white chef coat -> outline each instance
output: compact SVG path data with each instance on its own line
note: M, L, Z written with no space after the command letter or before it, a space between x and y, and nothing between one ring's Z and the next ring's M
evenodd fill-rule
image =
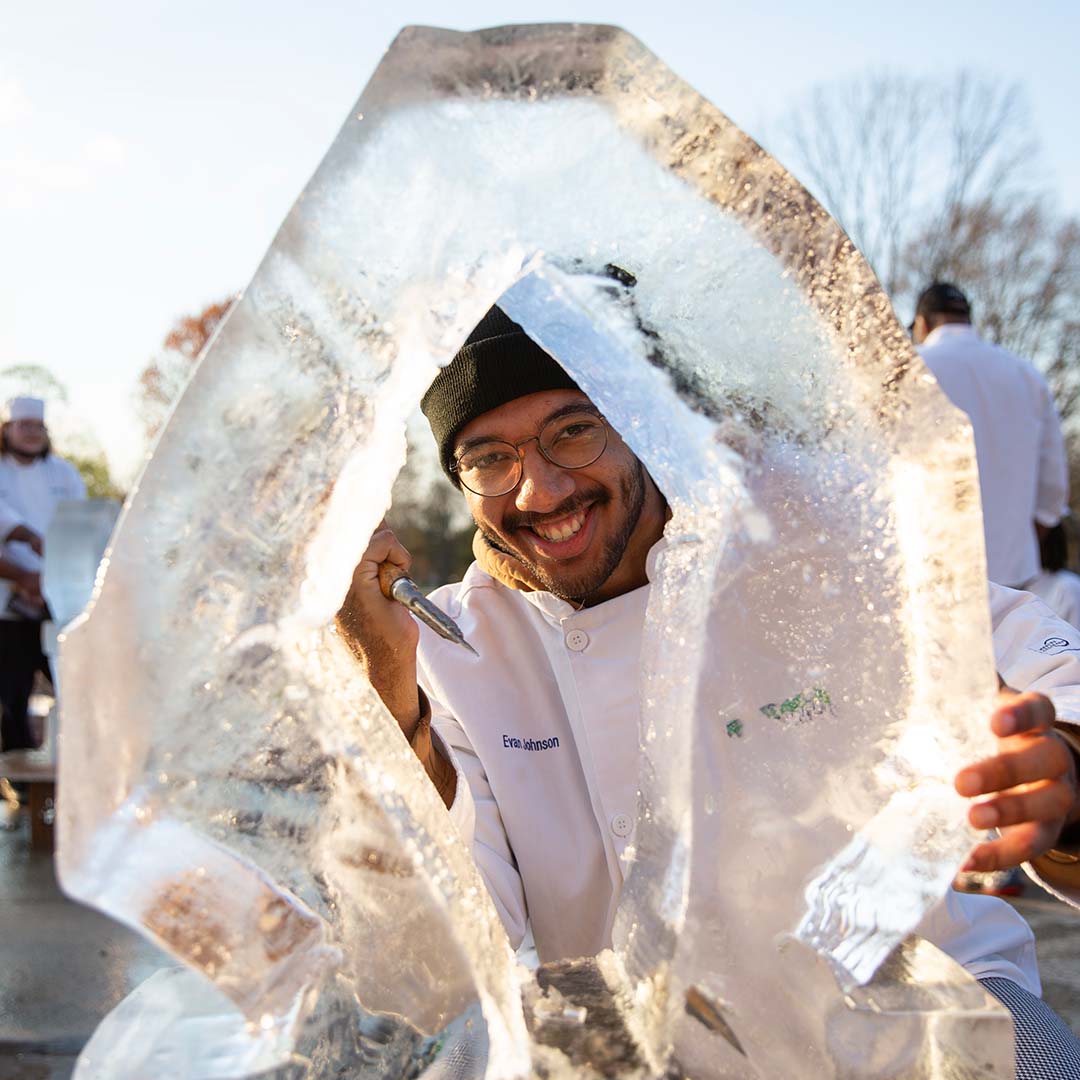
M944 324L934 329L917 350L950 400L967 414L973 428L979 474L989 579L1010 586L1026 586L1040 571L1039 551L1033 521L1053 527L1068 509L1068 470L1059 420L1047 382L1032 364L1001 347L982 340L969 324Z
M482 659L463 658L460 648L422 629L419 680L432 702L433 725L459 774L451 815L466 838L515 947L530 923L542 961L593 954L608 945L635 819L638 766L638 672L648 586L581 611L545 592L521 593L501 585L473 563L462 582L436 590L431 598L455 619ZM1054 699L1062 718L1080 722L1080 633L1062 625L1043 605L1027 594L992 586L992 611L998 667L1008 684L1040 689ZM1031 930L1009 906L992 897L952 893L927 919L920 931L978 976L1003 975L1037 994L1040 989ZM649 555L650 572L659 544Z
M1080 576L1068 570L1053 572L1042 570L1034 581L1029 583L1025 588L1040 599L1062 619L1075 627L1080 627Z
M59 502L65 499L83 499L86 495L85 485L76 468L63 458L50 454L24 465L8 454L0 454L0 539L7 536L16 526L23 525L44 537ZM41 572L42 560L27 543L20 542L4 542L0 548L4 558L29 571ZM11 588L6 580L0 578L0 618L13 617L6 611Z

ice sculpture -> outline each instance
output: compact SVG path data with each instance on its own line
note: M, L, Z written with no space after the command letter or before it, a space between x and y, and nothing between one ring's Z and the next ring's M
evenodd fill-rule
M124 513L97 598L63 643L62 676L69 687L61 758L60 875L69 892L152 936L232 1001L264 1053L290 1046L308 1075L511 1076L663 1072L671 1050L696 1075L859 1075L858 1033L909 1076L1004 1075L1009 1062L981 1039L976 1062L939 1016L967 1015L999 1032L1008 1020L954 964L941 960L934 990L905 995L917 979L895 950L943 890L971 840L948 779L958 764L980 754L993 684L971 433L917 360L869 269L833 222L777 163L620 29L548 25L459 33L410 27L395 42L186 389ZM404 454L403 423L431 379L497 297L589 391L657 477L675 514L650 602L642 670L643 766L635 863L625 886L613 955L542 969L537 984L519 971L471 860L393 722L330 627L356 559L383 513Z

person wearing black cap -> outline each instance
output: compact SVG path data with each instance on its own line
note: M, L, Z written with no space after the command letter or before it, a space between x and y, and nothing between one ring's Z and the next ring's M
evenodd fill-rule
M1056 525L1068 510L1068 474L1064 443L1051 392L1041 374L1027 361L979 337L971 324L972 312L968 299L955 285L936 281L919 296L912 335L922 358L952 402L968 415L973 429L980 480L988 573L992 582L1023 589L1037 578L1040 571L1038 529Z
M377 584L381 563L409 567L409 554L385 528L375 534L357 567L337 625L430 776L473 855L514 946L531 930L541 961L595 954L608 945L622 881L633 852L639 751L638 675L651 566L665 543L666 502L642 463L560 366L497 308L487 315L421 400L447 476L461 491L478 527L477 558L461 582L437 589L431 598L453 618L480 655L472 656L417 624L402 606L386 600ZM990 723L1001 739L1002 754L958 773L957 790L982 799L975 811L1016 826L971 854L979 868L1026 860L1062 842L1063 828L1080 815L1074 759L1065 733L1056 733L1054 704L1040 692L1003 697ZM919 931L959 961L1034 1026L1061 1023L1040 1001L1031 931L1015 912L991 897L954 894L931 912ZM995 610L999 670L1016 683L1054 691L1062 680L1080 685L1080 662L1073 653L1046 658L1025 647L1042 628L1025 610L1005 603ZM1006 765L1039 782L1039 797L1013 789L1017 781ZM1080 1069L1080 1049L1064 1033L1062 1053Z
M481 322L453 363L440 372L420 403L433 431L444 472L463 493L489 547L518 559L550 593L580 606L591 606L645 583L645 553L662 536L667 506L641 464L563 369L496 306ZM522 445L533 442L553 481L550 493L523 476ZM514 426L527 430L536 419L536 437L512 444L501 438L499 408L512 404ZM499 501L522 484L512 511ZM626 550L636 543L639 559ZM617 464L618 475L607 476Z

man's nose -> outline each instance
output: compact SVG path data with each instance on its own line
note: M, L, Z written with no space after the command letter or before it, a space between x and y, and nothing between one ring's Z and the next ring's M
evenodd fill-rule
M524 512L543 513L552 510L573 493L574 479L570 472L551 463L541 454L535 444L523 448L522 475L515 498L515 507Z

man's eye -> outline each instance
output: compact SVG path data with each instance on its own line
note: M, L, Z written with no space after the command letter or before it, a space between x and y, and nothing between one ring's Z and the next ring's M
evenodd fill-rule
M471 457L462 463L462 468L467 471L492 469L504 465L512 456L504 451L491 451L475 457Z
M593 420L582 420L573 422L560 429L556 434L554 442L576 439L589 436L595 432L599 425Z

